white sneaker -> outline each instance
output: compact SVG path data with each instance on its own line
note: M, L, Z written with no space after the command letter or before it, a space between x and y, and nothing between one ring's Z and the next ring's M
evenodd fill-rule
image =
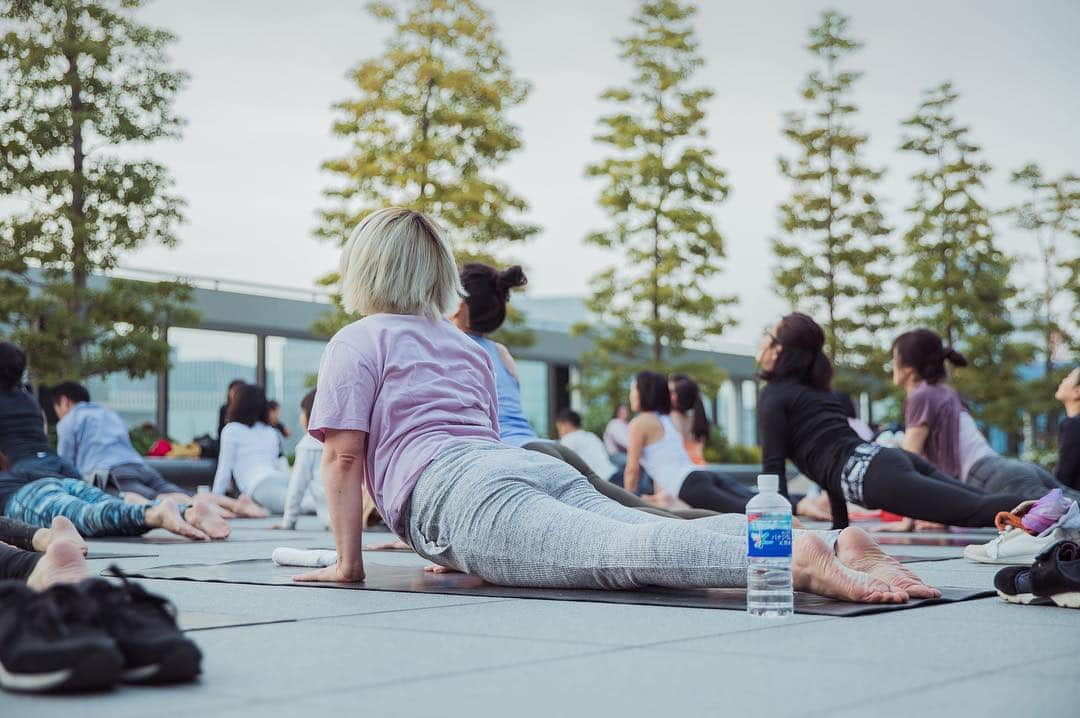
M998 564L1031 565L1039 553L1059 541L1080 539L1080 532L1055 525L1036 537L1021 529L1012 526L984 545L967 545L964 550L965 558L979 563Z

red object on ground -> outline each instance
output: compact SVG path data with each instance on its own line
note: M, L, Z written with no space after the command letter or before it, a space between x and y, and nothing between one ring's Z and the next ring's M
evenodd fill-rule
M165 439L158 439L151 447L146 456L155 457L165 457L171 450L171 445L169 441Z
M896 522L904 520L905 517L885 511L881 511L880 516L880 522Z

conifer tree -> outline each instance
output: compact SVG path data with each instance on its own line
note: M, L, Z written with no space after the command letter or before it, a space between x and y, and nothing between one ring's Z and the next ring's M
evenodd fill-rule
M792 183L792 196L780 205L781 234L772 241L778 264L774 273L780 292L793 309L812 315L821 322L827 337L826 350L832 362L849 371L838 374L838 385L847 390L870 389L874 386L865 379L880 373L885 360L893 309L889 297L891 250L887 239L891 229L885 222L874 188L885 170L870 168L862 158L869 135L859 132L853 124L858 109L852 99L854 85L863 73L846 68L846 59L862 46L849 35L848 18L833 11L823 13L820 23L810 30L807 48L817 63L802 86L802 96L808 106L804 111L787 113L782 134L798 148L796 156L779 159L780 172Z
M715 163L713 150L706 144L705 105L714 93L690 82L703 63L692 26L696 8L673 0L644 0L633 18L633 33L617 41L621 57L633 72L627 85L609 89L601 96L616 108L599 120L601 130L595 139L611 150L610 156L587 167L586 175L604 182L598 202L610 219L609 226L586 236L586 243L612 250L617 263L592 279L588 306L597 323L576 328L594 338L595 347L583 360L583 392L590 397L603 396L613 403L624 399L628 377L640 368L687 371L710 390L719 383L719 371L711 365L693 366L676 362L684 344L715 338L734 322L726 311L735 299L715 292L724 253L724 241L712 213L730 191L723 172Z
M1010 279L1011 259L997 247L990 214L981 197L985 179L992 167L980 158L981 148L969 139L969 128L960 124L953 112L958 95L948 82L926 92L916 114L901 123L906 131L900 149L924 160L924 168L912 176L917 198L908 210L912 223L903 237L908 267L902 281L912 321L939 331L946 343L960 349L971 362L971 367L957 371L955 385L970 403L977 418L1015 434L1020 425L1021 383L1016 372L1031 356L1030 347L1015 340L1011 311L1018 294Z
M195 318L186 304L190 290L177 283L139 283L93 278L115 269L125 254L151 242L173 247L184 202L171 193L173 183L166 168L153 160L135 158L133 151L155 140L178 137L183 122L173 111L173 99L186 81L186 74L169 68L167 48L175 39L169 32L140 23L136 15L144 0L2 0L4 24L0 47L0 194L6 195L5 214L0 220L0 320L9 339L23 346L30 356L32 381L47 382L64 377L85 378L123 371L135 378L167 367L169 352L164 326Z
M519 129L509 120L507 112L525 100L529 85L514 76L489 13L472 0L407 0L400 2L375 2L367 6L374 17L391 25L393 31L379 55L362 61L349 73L357 94L337 104L333 133L349 143L348 153L322 165L336 180L324 193L329 202L315 236L342 245L355 225L370 212L389 205L406 206L433 216L450 238L459 261L494 261L498 251L533 236L539 227L519 220L529 205L496 176L496 170L522 145ZM349 320L339 309L337 316L329 316L317 327L325 334ZM323 280L327 284L337 283L336 273Z
M1067 173L1055 179L1045 176L1038 164L1030 163L1012 173L1012 183L1026 192L1025 200L1011 209L1018 227L1028 234L1036 251L1040 280L1038 287L1030 293L1024 306L1031 318L1026 328L1040 337L1039 353L1043 371L1042 376L1027 383L1025 407L1033 415L1042 417L1042 422L1036 422L1035 440L1039 449L1049 449L1056 432L1061 405L1052 397L1063 373L1067 373L1072 367L1055 368L1055 356L1077 339L1076 317L1080 304L1070 291L1073 264L1080 261L1080 177Z

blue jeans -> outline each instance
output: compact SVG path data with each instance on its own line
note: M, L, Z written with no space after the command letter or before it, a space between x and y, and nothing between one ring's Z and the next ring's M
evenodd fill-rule
M27 479L32 481L43 478L63 478L82 479L78 469L68 461L56 454L42 452L37 455L23 458L12 465L10 472L20 478Z
M79 479L44 478L32 482L22 487L9 499L4 515L31 525L46 528L50 526L53 518L61 515L71 520L80 534L85 537L120 536L140 535L150 530L145 518L145 511L150 505L128 504L103 492L92 485Z

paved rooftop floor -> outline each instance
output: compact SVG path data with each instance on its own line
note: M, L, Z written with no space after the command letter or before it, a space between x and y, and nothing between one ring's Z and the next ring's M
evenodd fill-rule
M225 716L454 716L485 717L758 715L765 716L855 716L1080 715L1080 690L1075 663L1080 652L1080 611L1038 606L1014 606L995 598L852 618L797 616L782 620L754 618L732 611L343 590L313 587L278 587L147 580L145 586L174 600L183 622L204 652L204 675L196 685L162 688L122 687L108 694L61 697L26 697L0 693L2 718ZM331 537L306 516L297 532L270 531L268 520L235 521L231 540L210 544L155 544L137 540L90 541L91 551L145 555L139 558L89 560L94 571L114 563L130 569L177 563L212 563L269 556L279 544L305 548L332 545ZM957 559L909 564L927 580L945 585L989 588L995 569ZM959 557L962 549L955 546L889 546L894 554ZM381 553L378 561L423 565L416 555ZM368 534L373 543L389 536Z

